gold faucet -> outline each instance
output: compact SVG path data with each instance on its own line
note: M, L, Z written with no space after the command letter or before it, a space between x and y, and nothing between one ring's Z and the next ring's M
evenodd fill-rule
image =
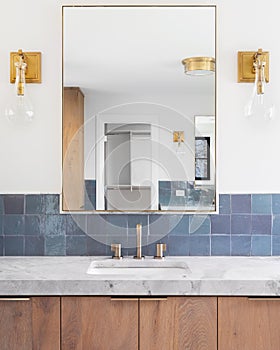
M136 236L137 241L136 246L137 249L136 256L133 257L136 259L143 259L142 254L142 226L141 224L137 224L136 227Z

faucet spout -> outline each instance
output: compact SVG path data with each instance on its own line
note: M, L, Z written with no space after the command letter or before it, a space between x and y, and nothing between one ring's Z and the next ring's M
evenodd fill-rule
M140 259L144 258L142 256L142 226L141 224L137 224L136 227L136 241L137 239L136 246L137 249L135 259Z

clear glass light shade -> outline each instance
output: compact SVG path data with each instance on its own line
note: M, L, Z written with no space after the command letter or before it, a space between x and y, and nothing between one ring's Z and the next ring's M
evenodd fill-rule
M5 115L9 121L19 126L28 125L34 118L34 109L30 99L28 93L25 82L25 77L26 63L22 61L15 63L16 69L16 79L14 87L15 89L5 109Z
M265 74L264 70L265 64L262 62L257 62L254 64L255 70L255 81L253 91L251 96L249 100L244 109L244 113L246 117L260 117L269 120L273 119L275 112L275 107L271 100L270 96L266 89L266 85Z

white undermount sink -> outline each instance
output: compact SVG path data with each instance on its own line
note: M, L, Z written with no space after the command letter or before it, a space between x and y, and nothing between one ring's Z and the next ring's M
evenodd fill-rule
M130 258L124 258L121 260L110 259L96 260L92 261L87 271L88 274L96 275L101 276L107 276L107 278L110 276L123 276L123 275L142 278L146 277L158 279L162 279L166 278L171 279L177 276L184 276L190 271L188 267L184 262L173 259L169 259L159 260L151 258L145 258L141 260L134 259L129 257Z

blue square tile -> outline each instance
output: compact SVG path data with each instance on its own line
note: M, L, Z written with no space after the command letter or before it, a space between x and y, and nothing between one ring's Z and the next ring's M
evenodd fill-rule
M3 235L3 217L0 213L0 236Z
M169 255L168 251L169 249L168 240L168 236L163 237L159 236L158 238L155 236L149 236L147 241L147 245L144 245L142 248L142 254L145 256L149 256L154 257L156 254L156 244L161 243L165 243L166 245L166 250L163 254L164 256L168 256ZM135 251L134 251L132 255L135 255Z
M270 235L271 233L272 220L272 216L270 215L252 215L252 234L255 235Z
M51 236L50 234L49 236L45 236L45 255L50 256L65 256L66 252L66 240L65 236L59 235Z
M167 245L168 247L168 255L171 256L188 256L190 252L190 237L188 236L169 236Z
M271 236L252 236L252 248L251 255L254 256L270 256L271 254Z
M133 215L128 215L127 220L128 218L128 235L131 236L136 235L136 226L137 224L141 224L142 226L142 234L143 236L147 236L149 227L148 222L149 216L147 215L137 215L131 214Z
M275 214L280 214L280 194L272 194L272 213Z
M183 235L189 235L189 215L170 215L169 218L170 231L169 234L172 235L180 236Z
M170 230L170 219L173 220L172 215L164 214L160 215L156 214L151 214L153 215L149 215L149 234L152 235L158 236L160 235L163 237L169 234Z
M66 231L66 216L64 215L46 215L45 226L45 234L48 235L65 235Z
M124 214L109 214L107 215L101 215L104 217L105 221L105 226L106 234L110 235L115 234L120 235L127 235L128 233L128 216Z
M219 235L217 236L212 236L211 239L211 255L214 256L229 256L230 254L230 236L227 236Z
M220 195L219 196L219 213L222 214L229 214L231 213L231 209L230 196L229 194L222 194Z
M23 235L25 231L25 223L24 225L25 220L24 215L4 215L3 218L4 219L3 226L3 231L4 235Z
M25 239L25 256L43 256L44 254L44 248L45 240L44 236L26 236Z
M259 214L271 214L272 212L272 198L271 194L253 194L252 197L252 213Z
M251 234L251 229L252 225L251 220L251 215L231 215L231 234Z
M83 256L87 255L87 237L85 236L66 236L66 255L71 256L75 255L79 256Z
M110 248L105 244L94 239L90 237L87 237L87 255L94 256L102 256L111 255Z
M160 181L158 182L159 190L159 191L163 189L171 190L171 181Z
M59 214L59 195L55 194L48 194L46 195L45 196L45 200L46 214Z
M4 198L4 210L5 214L24 214L24 195L5 195Z
M272 218L272 234L275 235L280 235L280 215L273 215Z
M107 232L106 231L106 215L102 215L92 214L91 215L87 215L87 228L86 233L91 236L105 236Z
M191 236L190 239L190 255L193 256L209 256L210 254L210 236Z
M4 254L4 249L3 251L4 246L4 242L2 241L4 241L4 237L0 237L0 256L3 256Z
M211 231L210 218L208 215L191 215L189 219L189 231L191 235L209 235Z
M46 196L44 195L26 195L25 198L25 213L28 214L44 214L46 211L45 204L45 200Z
M251 212L251 195L249 194L234 195L236 194L232 195L231 196L231 207L232 213L237 214L250 214Z
M4 237L4 255L7 256L23 256L24 254L24 237L22 236L8 236Z
M249 256L251 251L251 236L231 236L231 255L234 256Z
M3 195L0 195L0 215L3 215L4 213L4 208Z
M87 226L87 221L86 223L87 215L79 214L71 214L67 215L66 216L66 235L77 235L81 236L86 234Z
M280 235L276 235L278 236L272 236L272 255L275 256L280 256Z
M45 217L41 215L25 215L25 235L40 235L44 234L45 230Z
M210 216L211 224L211 233L214 234L230 234L230 215L212 215Z

